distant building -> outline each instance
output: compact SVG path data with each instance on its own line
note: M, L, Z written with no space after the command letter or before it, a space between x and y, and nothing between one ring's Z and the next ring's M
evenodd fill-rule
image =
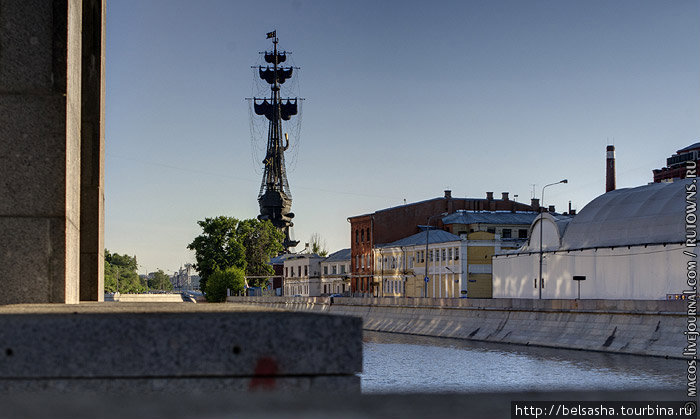
M331 254L321 262L321 295L340 294L345 293L350 291L350 269L351 249L347 248L338 251Z
M274 272L274 276L271 281L272 291L275 295L279 296L283 295L284 289L284 261L289 258L296 255L292 253L285 253L275 257L271 259L270 264L272 265Z
M513 253L493 256L494 298L539 298L540 288L543 299L578 298L580 284L580 299L663 299L681 294L686 287L688 256L684 255L686 234L686 186L692 182L688 179L669 183L654 183L636 188L618 189L600 196L589 203L574 218L547 214L539 215L532 224L530 238L526 245ZM539 282L540 232L542 236L542 288ZM575 277L586 280L573 281Z
M186 290L191 290L199 288L199 277L197 276L195 282L193 275L191 275L192 269L192 264L186 263L183 268L182 265L179 270L174 272L170 279L172 284L175 289Z
M394 242L375 246L373 258L375 262L375 282L380 284L380 295L391 296L446 298L466 297L471 298L492 298L492 255L519 248L527 241L530 224L538 214L532 211L524 212L469 211L459 210L440 219L446 231L431 229L427 237L430 241L426 256L426 235L425 231ZM425 268L426 258L428 266L427 281Z
M700 163L700 141L678 151L667 159L665 167L653 170L653 180L655 183L664 182L674 182L672 181L686 178L686 167L688 163L692 162L696 164Z
M375 280L380 286L379 291L379 296L391 296L449 298L456 298L466 293L466 242L457 236L442 230L435 230L431 229L429 233L424 231L394 242L375 246L373 253ZM428 243L428 250L426 254L426 239ZM426 274L426 263L429 269Z
M538 212L532 211L521 211L517 212L503 211L473 211L459 210L454 213L448 215L442 218L442 224L445 225L447 231L457 235L461 235L481 231L485 231L499 236L503 243L510 248L517 248L525 244L529 236L529 229L532 222L537 216Z
M443 197L436 198L377 211L373 213L349 217L351 232L351 283L352 291L356 293L367 293L378 296L380 285L377 281L374 269L376 264L373 258L373 248L378 245L390 243L420 232L420 226L427 224L430 217L432 225L442 229L443 225L439 216L444 213L450 214L459 210L482 211L535 211L539 209L538 200L534 199L530 205L510 200L508 192L504 192L501 199L494 199L492 192L487 192L486 199L470 198L453 198L450 190L446 190Z
M298 254L291 256L284 260L284 295L289 296L297 295L306 296L320 296L321 292L321 262L324 258L316 254Z

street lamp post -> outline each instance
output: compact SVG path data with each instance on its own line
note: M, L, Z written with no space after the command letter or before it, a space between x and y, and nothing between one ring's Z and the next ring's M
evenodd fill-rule
M428 285L429 280L428 271L428 253L429 239L430 223L433 218L446 216L447 214L446 212L437 215L429 216L427 220L426 233L426 248L424 258L425 267L424 288L424 297L428 298L427 297Z
M540 246L539 253L539 299L542 299L542 290L544 282L542 277L543 263L543 213L540 209L540 216L539 227L540 233L539 248ZM567 179L560 180L561 181L545 185L542 189L542 207L544 207L544 193L546 187L555 185L563 183L568 183Z

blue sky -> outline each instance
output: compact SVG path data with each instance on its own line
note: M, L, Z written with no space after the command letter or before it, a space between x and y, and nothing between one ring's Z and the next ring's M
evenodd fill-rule
M295 237L303 243L316 231L325 238L330 251L349 246L349 216L439 196L448 188L458 197L484 197L486 191L507 192L528 203L535 183L538 198L543 185L568 177L569 184L547 188L546 202L564 210L570 201L578 210L605 190L605 145L613 140L617 150L617 187L639 186L652 181L651 169L661 167L672 152L700 139L700 1L690 1L416 1L337 1L121 0L107 3L106 192L106 248L120 253L137 254L142 272L160 269L171 271L195 258L185 247L199 232L196 220L223 214L247 219L257 216L261 165L253 156L247 98L254 92L252 65L259 64L259 52L271 47L264 34L276 28L282 48L292 51L293 64L301 67L295 78L304 101L301 135L289 173L295 215Z

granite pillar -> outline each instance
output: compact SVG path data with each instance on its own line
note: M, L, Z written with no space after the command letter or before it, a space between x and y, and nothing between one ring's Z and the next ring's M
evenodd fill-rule
M104 183L105 149L104 134L105 50L105 0L83 0L82 23L81 149L80 231L80 301L104 301Z
M81 76L83 64L82 39L83 2L79 0L0 0L0 238L0 265L3 273L0 277L0 304L52 302L57 303L77 303L80 297L81 231L81 157L82 105ZM101 236L102 227L100 223L96 228Z

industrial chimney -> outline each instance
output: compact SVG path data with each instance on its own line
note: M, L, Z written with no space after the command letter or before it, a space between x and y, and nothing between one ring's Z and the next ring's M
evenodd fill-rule
M612 145L607 145L606 170L606 193L612 191L616 189L615 161L615 147Z

